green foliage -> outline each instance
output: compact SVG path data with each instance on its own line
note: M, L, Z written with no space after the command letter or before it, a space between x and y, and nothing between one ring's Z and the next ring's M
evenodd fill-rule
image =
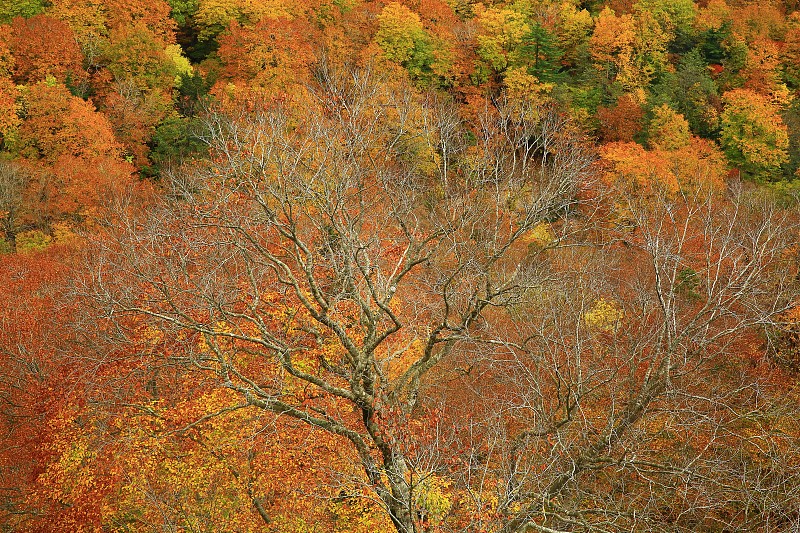
M732 37L731 22L727 21L719 28L711 28L703 32L699 35L700 47L700 52L703 58L707 63L714 64L722 64L728 56L728 46L724 43L731 42Z
M646 12L654 16L662 28L674 34L675 31L690 32L692 23L697 14L697 7L692 0L639 0L634 7L638 12Z
M435 84L442 85L450 62L441 46L438 46L434 39L424 28L418 15L399 3L393 3L386 6L378 18L379 28L374 39L386 58L403 66L408 72L411 78L421 82L426 85Z
M200 4L199 0L167 0L171 8L171 16L181 28L189 25L193 16L197 13Z
M528 73L538 78L541 82L546 83L556 82L563 76L559 76L560 65L559 61L564 54L558 45L558 41L552 33L536 21L530 25L530 31L523 39L523 43L520 49L528 65L527 69Z
M784 110L781 116L784 123L786 125L789 142L788 152L789 158L782 169L784 178L788 180L796 180L800 185L800 99L796 98L788 109Z
M52 237L38 230L31 230L29 231L21 232L16 235L16 250L20 253L25 253L44 250L52 243Z
M215 41L218 35L224 31L232 21L245 21L244 15L239 7L235 2L223 0L205 0L200 2L194 19L198 29L197 39L202 42Z
M716 84L709 74L708 66L702 57L700 50L694 48L681 59L675 72L664 73L659 82L653 89L652 103L657 104L666 103L673 107L686 118L693 133L703 137L716 137L719 125L719 118L713 103L717 100L717 88Z
M190 74L184 73L179 73L180 81L178 85L179 96L177 103L177 109L183 116L190 117L194 117L198 110L202 107L202 103L206 100L210 90L217 78L216 72L212 70L205 76L198 71L194 71Z
M602 78L593 68L575 83L558 85L553 92L553 97L564 105L589 117L594 117L599 107L613 104L621 92L618 87L611 87L601 79L594 83L592 78Z
M402 64L411 61L415 54L419 54L420 50L428 47L429 37L425 31L418 15L407 8L397 3L388 4L379 17L379 27L376 37L376 41L388 59Z
M157 176L166 168L172 165L177 165L187 159L204 154L206 146L200 139L199 134L202 128L202 123L199 119L183 117L176 114L168 117L161 122L156 129L150 144L151 146L150 159L152 167L145 170L145 174Z
M677 273L674 289L675 292L683 295L692 300L697 300L702 297L698 291L700 287L700 278L696 271L688 267L681 270Z
M725 90L740 87L743 81L739 75L740 71L747 66L748 50L747 43L732 34L723 44L725 54L722 64L724 68L723 72L718 81L721 90Z
M585 9L580 10L570 2L563 2L554 34L558 40L559 46L564 52L560 62L573 68L577 66L582 57L586 63L587 50L586 45L593 26L593 20L589 12Z
M44 11L45 6L43 0L0 0L0 24L8 24L16 17L20 17L29 18L41 13Z
M737 166L749 177L761 180L772 181L779 178L781 165L787 162L789 142L787 129L774 106L763 95L747 90L737 89L722 95L726 106L721 118L722 131L721 136L721 144L730 162Z

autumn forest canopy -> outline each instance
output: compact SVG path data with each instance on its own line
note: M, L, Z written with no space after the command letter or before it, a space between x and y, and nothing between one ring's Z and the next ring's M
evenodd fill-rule
M0 531L4 532L559 533L784 533L800 530L800 7L796 0L496 0L0 0Z

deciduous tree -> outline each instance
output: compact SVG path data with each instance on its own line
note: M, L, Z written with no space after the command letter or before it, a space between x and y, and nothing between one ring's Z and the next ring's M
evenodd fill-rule
M729 160L748 175L757 178L768 179L776 177L781 165L788 160L787 148L789 143L787 129L783 123L776 107L764 96L745 89L737 89L723 93L724 110L721 117L721 143Z
M395 2L386 6L378 17L379 25L375 40L387 59L403 66L408 72L411 78L429 84L436 82L438 77L440 83L448 77L449 61L446 50L424 28L419 16L401 4Z
M600 122L599 134L604 142L633 142L634 138L642 129L644 112L640 104L632 95L627 94L620 97L613 107L599 107L597 113L597 117Z
M30 173L25 192L24 223L48 230L51 223L68 219L78 223L90 218L101 205L105 195L113 190L122 191L131 181L131 166L121 159L121 147L116 141L109 120L93 108L92 104L72 95L65 86L52 81L38 83L23 90L25 116L8 147L15 156L28 160Z
M73 33L69 26L63 22L46 15L38 15L28 19L16 18L11 26L10 48L15 60L14 79L19 84L31 84L45 80L48 75L53 76L58 81L77 88L81 87L86 82L86 75L83 69L83 56Z
M776 377L761 366L758 327L778 321L797 296L796 215L749 191L719 182L725 164L709 143L698 140L676 150L647 153L640 146L623 161L619 156L601 183L592 181L592 157L582 139L561 115L523 100L499 100L470 131L437 101L423 99L397 84L379 84L365 71L338 71L321 64L308 101L250 101L239 114L213 114L209 124L212 161L173 183L171 196L141 219L127 218L92 248L92 262L78 286L96 303L96 322L110 359L144 328L169 339L169 349L152 350L140 365L193 369L205 377L203 391L219 391L219 410L202 415L203 421L230 413L272 412L344 443L361 471L333 464L336 477L363 487L400 533L444 528L485 531L689 530L741 523L761 532L796 519L795 460L775 461L778 450L796 458L791 405L783 404ZM625 175L658 164L665 178L635 183ZM430 145L434 171L412 156ZM750 414L755 409L781 431L765 430ZM774 465L749 477L751 463ZM763 512L749 512L753 500Z
M406 91L387 91L365 72L326 73L314 93L316 104L291 116L277 102L230 117L215 115L210 126L216 158L203 179L215 193L186 190L182 200L154 210L149 229L131 221L130 230L98 249L94 295L115 311L104 318L125 328L129 316L205 344L184 354L209 372L217 386L235 392L236 402L225 409L261 409L296 419L348 443L362 470L357 479L378 499L398 531L416 531L426 519L421 492L432 473L412 447L414 426L406 423L417 409L427 409L423 386L432 372L462 348L491 340L484 323L493 307L508 307L531 284L512 252L531 228L569 209L592 160L558 115L525 107L508 109L478 130L479 142L462 163L450 168L446 189L404 162L404 132L413 126L408 110L415 97ZM439 131L446 126L427 109L421 116Z
M41 13L44 9L44 3L40 0L2 0L0 3L0 24L9 24L14 18L19 17L28 18Z
M19 212L23 205L23 196L28 180L27 174L20 164L2 161L0 165L0 219L5 240L0 243L0 247L7 247L13 250L15 246L15 237L18 230L17 220Z
M658 107L653 110L653 117L649 125L648 142L651 147L663 150L674 150L679 149L689 144L690 138L689 124L684 117L665 104Z

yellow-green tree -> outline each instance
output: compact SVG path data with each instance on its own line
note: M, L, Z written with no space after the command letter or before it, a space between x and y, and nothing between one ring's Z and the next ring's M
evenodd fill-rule
M650 123L649 130L649 145L653 148L664 150L676 150L689 144L690 138L690 134L688 121L680 114L665 104L654 109L653 112L654 116Z
M746 89L736 89L726 92L722 97L725 107L721 117L721 144L729 161L740 168L746 175L758 179L773 179L777 178L781 165L787 161L789 144L788 131L780 116L776 107L766 97Z
M378 17L379 27L374 39L386 58L403 66L408 72L412 79L428 83L445 80L448 76L450 61L447 52L439 42L426 31L418 15L401 4L395 2L386 6Z
M518 66L520 59L521 48L531 29L524 14L509 8L493 7L489 8L477 7L475 20L479 29L477 37L477 54L483 61L483 72L479 72L479 78L486 79L491 71L495 74L502 73L507 69Z

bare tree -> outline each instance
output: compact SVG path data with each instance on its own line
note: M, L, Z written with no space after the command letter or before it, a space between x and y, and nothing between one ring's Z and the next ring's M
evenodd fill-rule
M511 305L525 292L529 281L511 252L521 238L542 221L565 215L574 207L579 186L587 178L592 156L555 111L520 105L491 116L471 134L444 102L423 99L407 89L378 83L369 71L336 72L320 67L318 85L309 89L309 101L293 109L281 102L259 104L238 114L210 113L207 140L216 156L202 171L203 187L177 187L186 193L149 211L147 220L128 220L114 241L98 242L89 285L109 321L124 327L131 316L143 317L188 338L184 362L217 375L219 385L240 392L241 404L290 416L347 440L358 455L366 479L400 532L418 531L420 520L413 468L401 445L406 439L391 421L414 412L425 377L463 343L486 334L486 309ZM285 392L288 381L301 381L312 391L300 399ZM466 150L468 136L478 139Z
M523 313L509 317L520 344L507 342L497 357L503 366L501 396L491 398L514 423L493 457L477 465L505 481L499 493L503 515L497 527L502 531L782 531L797 526L800 471L788 458L798 454L796 431L789 430L798 408L757 360L764 352L759 329L776 321L797 300L796 266L791 255L798 229L796 214L780 209L762 193L738 189L728 195L700 190L644 196L615 191L619 210L626 214L627 223L609 231L606 247L578 247L553 252L554 267L563 272L560 282L554 278L547 292L527 301Z
M775 320L797 297L795 265L789 262L798 222L757 193L697 190L633 195L620 190L598 200L590 145L552 108L505 100L489 103L479 124L464 124L448 103L378 79L369 71L338 71L322 65L302 101L249 102L238 112L211 112L207 123L211 161L174 181L171 194L142 217L126 217L92 248L83 288L101 313L108 333L130 343L143 322L161 330L174 346L170 362L196 369L237 394L241 402L221 410L260 409L300 420L349 444L368 484L400 533L430 529L425 493L436 476L448 478L460 495L460 517L443 510L438 522L454 530L535 531L692 531L705 528L776 531L796 516L796 465L754 472L743 464L753 456L740 432L755 411L781 417L770 380L747 372L748 359L739 355L758 328ZM769 462L788 441L776 433L761 433ZM436 411L445 415L429 423L435 439L406 423Z

